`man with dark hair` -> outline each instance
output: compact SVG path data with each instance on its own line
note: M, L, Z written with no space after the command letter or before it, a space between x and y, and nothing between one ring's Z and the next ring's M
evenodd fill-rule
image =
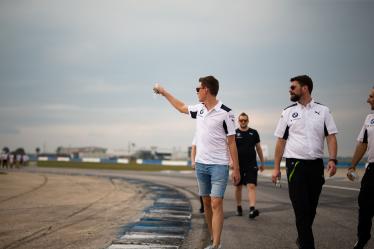
M309 76L304 75L292 78L289 92L291 101L296 103L284 109L276 129L275 134L277 138L274 157L274 168L271 180L275 183L280 171L280 164L282 157L286 157L286 165L289 194L295 214L298 237L296 241L300 249L315 249L314 240L312 228L320 195L324 181L324 163L322 159L324 154L324 141L326 137L329 155L327 167L330 178L336 173L337 142L335 134L338 132L336 126L328 108L314 101L311 96L313 83Z
M291 82L296 81L302 86L307 86L310 94L312 93L313 87L313 82L311 78L307 75L299 75L301 76L297 76L290 79Z
M261 172L264 170L264 159L260 142L260 138L258 132L248 126L249 118L247 114L243 112L240 114L238 119L239 127L236 131L236 143L238 151L239 164L240 170L240 178L241 180L239 184L235 186L235 195L237 206L237 216L242 216L242 212L243 213L241 204L242 200L242 186L245 185L248 191L249 211L249 218L252 219L259 215L259 211L255 209L256 199L256 188L257 184L258 170L256 156L256 151L258 155L261 162L260 168Z
M366 118L363 126L357 140L358 141L352 160L352 166L348 170L348 178L352 179L351 174L356 171L356 166L367 150L368 153L368 164L361 182L361 187L358 199L359 209L359 213L357 231L358 240L354 246L354 249L363 249L371 237L372 220L374 215L374 114L370 113ZM367 101L370 105L372 112L374 109L374 86L370 91Z
M203 77L199 78L199 81L203 87L207 87L210 91L210 92L213 96L217 96L219 89L219 83L217 79L216 79L212 76L205 76L207 77Z
M199 191L199 195L203 196L204 206L204 212L209 231L212 239L212 244L205 249L216 249L221 248L221 234L224 220L223 209L223 200L224 194L227 184L229 172L229 161L231 156L233 163L233 168L232 177L234 184L238 183L240 179L237 150L235 140L235 125L234 116L230 108L224 105L216 97L219 88L217 80L212 76L200 78L199 86L195 89L198 96L199 104L188 106L176 98L160 85L156 84L154 88L155 92L162 95L169 101L171 105L182 113L188 114L194 119L196 119L196 166L195 170L198 182Z

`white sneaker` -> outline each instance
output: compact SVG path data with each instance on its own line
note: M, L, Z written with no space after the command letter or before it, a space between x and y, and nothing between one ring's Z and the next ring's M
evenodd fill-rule
M210 245L207 247L203 249L222 249L221 245L220 245L217 247L212 246L214 245Z

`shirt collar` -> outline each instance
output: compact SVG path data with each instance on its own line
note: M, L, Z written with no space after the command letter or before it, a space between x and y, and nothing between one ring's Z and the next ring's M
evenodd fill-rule
M305 106L304 106L298 102L297 103L298 106L302 108L305 108L310 109L314 107L316 105L314 99L313 99Z
M214 110L219 111L221 109L222 103L219 99L218 102L214 108L213 107Z

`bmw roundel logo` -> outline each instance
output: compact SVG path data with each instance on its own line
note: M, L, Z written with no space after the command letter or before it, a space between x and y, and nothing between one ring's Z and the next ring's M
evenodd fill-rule
M293 119L294 118L298 117L298 113L296 112L292 114Z
M202 110L201 108L200 114L203 114L204 112L203 108Z
M372 124L373 126L374 122L374 120L373 118L370 122L370 124Z

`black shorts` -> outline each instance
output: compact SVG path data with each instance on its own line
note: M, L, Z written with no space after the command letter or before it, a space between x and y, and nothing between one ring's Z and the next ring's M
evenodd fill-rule
M257 186L258 168L257 166L253 166L251 167L247 167L244 169L240 169L240 181L237 185L237 186L241 185L254 184Z

